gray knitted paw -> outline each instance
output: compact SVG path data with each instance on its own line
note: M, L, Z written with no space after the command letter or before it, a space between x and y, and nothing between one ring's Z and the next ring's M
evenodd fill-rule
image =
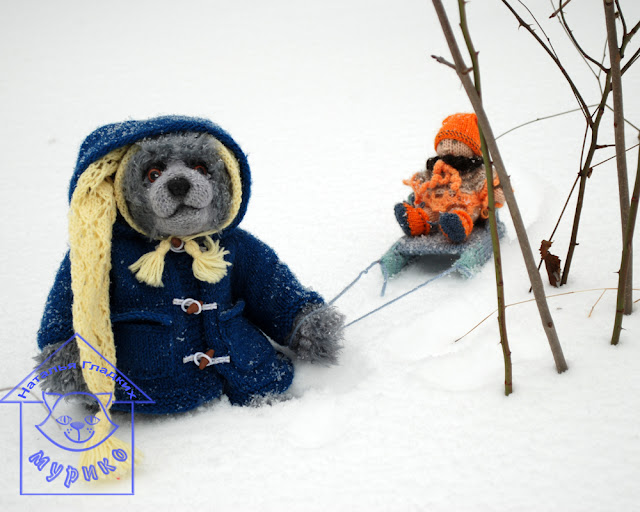
M52 392L62 394L79 391L84 392L89 392L88 388L82 375L82 366L80 360L79 350L76 341L72 340L46 362L40 369L41 372L53 367L66 366L71 363L75 363L76 367L62 371L58 371L53 373L41 381L41 386L44 391ZM66 342L61 342L45 346L41 353L34 357L36 363L36 367L40 365ZM86 399L87 403L91 403L94 401L85 395L76 395L82 399Z
M345 316L332 306L328 307L316 304L309 304L297 315L294 325L299 326L289 346L301 360L326 364L336 364L338 354L342 347Z

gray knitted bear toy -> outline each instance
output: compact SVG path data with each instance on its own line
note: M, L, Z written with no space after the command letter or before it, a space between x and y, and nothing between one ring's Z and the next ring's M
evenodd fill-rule
M343 340L344 316L333 307L327 307L320 296L302 286L268 246L236 227L245 212L249 194L249 172L245 157L227 133L209 121L169 116L145 121L132 121L101 128L88 137L80 154L98 136L106 137L113 148L124 147L136 130L140 137L129 144L113 182L121 194L117 218L113 224L109 299L118 366L157 403L140 409L144 412L159 413L186 411L225 392L233 403L243 404L286 391L293 377L292 366L287 357L272 348L264 336L289 349L301 360L324 364L335 364ZM73 241L71 254L64 261L47 304L38 340L42 351L35 360L42 363L66 341L52 325L52 319L71 304L59 304L69 285L74 256ZM171 315L160 340L150 335L144 339L132 338L130 324L118 321L123 311L140 310L144 326L155 303L157 311ZM204 375L197 366L182 364L188 352L215 348L216 356L228 356L228 363L206 368L213 383L194 401L193 384ZM54 374L45 381L49 391L64 393L88 390L79 363L77 369ZM196 274L197 258L219 249L218 277L213 279ZM149 277L142 254L154 248L155 240L164 240L150 254L160 253L167 265L158 277ZM72 342L56 353L49 364L64 366L81 360L78 346ZM84 170L80 160L72 181L72 195ZM176 301L186 300L181 295L197 297L185 307L175 307ZM206 294L216 298L215 306L207 307ZM175 389L185 389L184 397L175 398ZM165 387L172 387L172 396L163 397ZM170 343L173 359L164 358ZM171 250L162 252L163 243L171 243ZM163 366L163 371L154 371L153 364ZM160 332L156 323L148 333ZM153 359L158 352L163 354L156 364ZM193 276L186 260L193 261ZM189 342L179 340L191 335Z

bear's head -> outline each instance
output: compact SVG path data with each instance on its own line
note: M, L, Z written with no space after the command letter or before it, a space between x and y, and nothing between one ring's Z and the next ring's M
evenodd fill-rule
M219 151L217 142L211 135L204 133L175 133L162 135L137 142L134 147L135 152L126 165L122 179L123 194L131 217L144 233L154 239L169 236L186 236L218 230L228 218L231 212L232 196L232 186L230 177Z

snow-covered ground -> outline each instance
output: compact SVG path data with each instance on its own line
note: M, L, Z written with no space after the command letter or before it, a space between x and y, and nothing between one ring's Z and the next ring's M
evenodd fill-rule
M471 108L453 71L433 61L432 54L450 57L430 1L324 1L115 1L104 3L66 0L5 2L0 9L0 141L2 253L0 257L2 369L0 387L13 386L31 370L40 315L55 272L66 249L67 186L81 140L96 127L109 122L174 113L209 117L228 130L248 154L254 177L252 201L243 225L275 248L303 282L331 298L401 235L391 209L409 191L402 183L433 154L433 138L444 116ZM558 376L533 302L510 307L506 313L513 355L514 395L504 397L502 357L495 316L457 343L453 343L496 308L492 264L471 281L452 275L349 328L340 365L329 368L298 364L291 400L262 408L234 408L225 399L176 417L138 419L135 440L146 457L136 471L136 496L42 497L18 495L18 406L3 405L0 410L0 498L3 511L35 507L50 510L169 510L177 506L230 510L633 511L640 501L640 303L625 321L620 346L610 347L616 292L608 291L589 315L604 288L616 287L621 235L614 164L598 166L589 182L581 231L569 285L546 293L580 292L548 299L570 369ZM497 134L533 118L575 108L575 100L556 67L499 2L474 0L468 7L472 35L480 56L485 105ZM579 112L519 129L499 141L534 248L550 233L577 172L584 125ZM586 0L568 5L568 18L587 51L601 56L605 39L602 1ZM507 303L531 299L522 257L506 210L502 213L509 229L502 245ZM597 84L556 23L543 23L590 104L599 100ZM337 304L352 319L379 305L381 277L376 268ZM640 121L640 63L625 75L625 113L637 126ZM390 284L389 299L433 275L434 268L415 264ZM573 202L551 249L565 260ZM640 19L640 4L631 0L620 0L630 26ZM542 21L552 12L546 1L529 4ZM603 142L613 143L611 115L606 115ZM457 26L457 2L444 2ZM636 150L629 152L629 169L636 171ZM637 135L629 128L626 142L633 145ZM600 149L596 162L614 154ZM640 281L638 257L633 270Z

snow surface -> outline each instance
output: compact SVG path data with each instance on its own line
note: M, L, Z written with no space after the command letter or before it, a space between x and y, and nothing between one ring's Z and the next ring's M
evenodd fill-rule
M450 58L430 1L335 1L113 1L106 3L66 0L3 2L0 11L0 123L2 190L0 213L4 247L0 259L3 360L0 387L13 386L31 370L41 310L66 244L67 186L81 140L96 127L109 122L173 113L209 117L227 129L249 155L254 177L252 202L242 225L274 247L304 283L331 298L401 235L391 210L409 191L401 184L433 154L432 140L444 116L471 108L453 71L431 60L432 53ZM621 236L614 164L597 167L588 184L583 220L569 285L547 294L588 291L551 298L549 302L570 369L558 376L533 302L509 307L507 314L514 369L514 395L504 397L502 359L495 316L457 343L453 342L495 309L494 273L491 263L472 281L452 275L349 328L341 364L328 368L297 363L292 400L258 408L232 407L225 398L181 416L138 419L135 440L146 457L137 469L135 497L24 497L18 495L18 406L4 405L1 410L0 498L2 511L35 507L48 510L170 510L179 504L220 511L270 510L585 511L638 511L640 467L640 307L625 320L620 346L609 346L616 292L609 290L588 315L604 289L616 287ZM496 133L541 116L575 108L575 100L555 66L499 2L471 1L468 10L473 38L480 55L485 105ZM584 125L579 112L523 128L499 140L534 249L550 233L577 172ZM584 0L566 8L577 37L592 54L601 55L605 38L602 1ZM545 21L551 10L547 2L530 2L590 103L598 101L597 83L555 23ZM532 299L514 230L505 210L508 231L502 245L507 303ZM380 305L381 275L374 269L338 305L352 319ZM389 299L425 280L438 269L420 263L407 270L389 285ZM551 249L565 260L573 201ZM625 97L626 116L639 125L640 99L630 92ZM640 19L639 3L620 0L630 26ZM624 75L627 92L640 86L640 64ZM612 117L606 115L603 141L612 143ZM457 26L457 2L444 3ZM597 162L613 154L611 148L598 151ZM629 169L636 169L636 151L629 152ZM635 142L634 129L627 129L627 144ZM636 256L633 273L640 279L640 265Z

